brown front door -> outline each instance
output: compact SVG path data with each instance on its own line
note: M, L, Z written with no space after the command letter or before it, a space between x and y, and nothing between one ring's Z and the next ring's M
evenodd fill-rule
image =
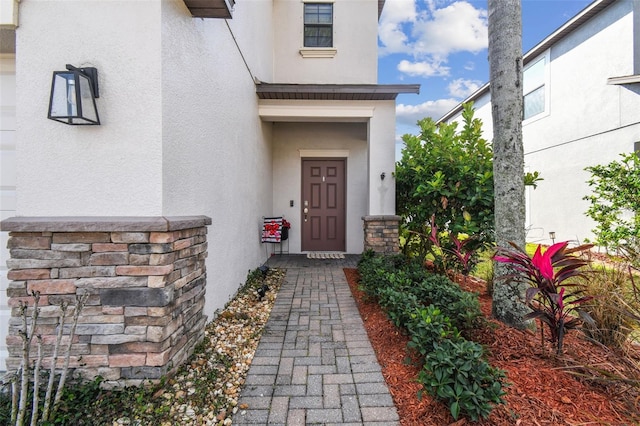
M328 160L316 159L302 159L302 251L345 251L345 191L346 181L345 177L346 159L332 159Z

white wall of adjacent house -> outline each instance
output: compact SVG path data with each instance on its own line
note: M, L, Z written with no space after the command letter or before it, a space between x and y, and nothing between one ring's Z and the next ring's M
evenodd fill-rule
M544 180L539 182L537 189L527 188L528 241L551 243L549 232L555 232L555 242L569 240L575 243L593 238L594 223L584 214L590 204L582 198L592 192L586 182L590 176L585 167L607 163L619 159L621 153L634 152L634 142L640 140L640 125L638 118L640 107L640 91L636 85L607 85L607 78L633 75L633 2L615 2L610 6L536 58L532 58L525 67L525 87L527 83L527 67L541 59L545 60L545 78L543 82L545 97L544 111L523 121L523 135L526 171L539 171ZM476 116L482 118L484 135L490 141L492 137L491 108L488 93L476 101Z
M544 179L535 190L530 190L529 210L532 230L548 240L548 232L555 232L556 241L572 240L577 243L593 237L592 230L596 225L585 214L590 204L582 198L591 193L587 181L591 175L583 168L599 164L606 164L620 158L620 154L632 152L634 142L638 140L640 132L637 113L640 109L640 96L637 88L606 84L608 78L633 74L633 2L616 2L552 47L549 52L548 81L548 111L524 122L525 162L531 171L539 171Z
M18 73L18 132L21 138L17 161L20 196L17 214L28 216L147 216L206 215L214 219L209 231L208 282L205 313L210 316L230 299L249 271L264 262L266 256L259 237L261 216L271 215L271 125L259 120L253 75L272 76L271 2L237 3L232 20L193 18L182 0L131 2L61 1L20 3L21 24L17 32L18 69L30 71ZM99 75L101 97L97 100L102 126L69 126L45 119L52 71L64 68L66 62L78 66L96 66Z
M304 5L307 1L273 0L274 14L278 21L274 27L274 55L277 59L274 64L274 82L258 75L261 80L268 82L284 83L343 84L377 84L377 24L378 2L367 0L337 0L333 1L315 0L307 3L323 3L333 5L333 42L331 47L309 48L304 47L303 25L298 24L304 22Z
M0 55L0 220L15 216L16 204L16 168L15 158L16 150L15 125L16 103L15 72L15 55ZM8 355L6 341L8 329L5 325L9 323L10 311L8 304L6 290L8 286L7 271L7 261L9 257L7 246L8 233L0 233L0 371L6 371L5 359Z

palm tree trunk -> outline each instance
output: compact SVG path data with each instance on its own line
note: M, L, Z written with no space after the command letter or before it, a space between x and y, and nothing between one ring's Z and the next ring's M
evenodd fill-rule
M493 146L496 244L500 247L508 247L509 240L524 248L525 238L524 158L522 136L523 97L522 82L522 65L521 0L488 0L490 83L493 126ZM522 318L528 311L523 302L524 289L522 284L501 278L510 272L505 264L495 263L496 278L493 294L493 314L498 320L521 329L527 325Z

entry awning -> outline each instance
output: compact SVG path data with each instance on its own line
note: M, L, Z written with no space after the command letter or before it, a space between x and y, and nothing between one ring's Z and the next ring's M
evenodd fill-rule
M342 100L353 101L361 100L365 101L380 100L395 100L398 94L405 93L414 94L418 94L420 89L420 84L389 85L379 84L364 85L350 84L276 84L260 82L256 84L256 92L259 99L298 100Z
M235 0L183 0L193 17L206 18L216 18L231 19L233 10L235 4Z

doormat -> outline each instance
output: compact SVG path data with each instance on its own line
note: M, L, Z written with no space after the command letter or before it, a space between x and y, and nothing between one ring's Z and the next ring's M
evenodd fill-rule
M334 252L311 252L307 253L307 258L310 259L344 259L345 257L344 253Z

